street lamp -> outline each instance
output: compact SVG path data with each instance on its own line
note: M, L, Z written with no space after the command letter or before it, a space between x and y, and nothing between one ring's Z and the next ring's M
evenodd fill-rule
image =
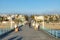
M12 20L10 20L11 22L11 30L12 28L12 23L13 25L12 19L12 15L10 19Z

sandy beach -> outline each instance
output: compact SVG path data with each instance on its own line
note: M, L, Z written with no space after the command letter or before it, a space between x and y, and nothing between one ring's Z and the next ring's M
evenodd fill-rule
M59 30L60 28L60 23L44 23L45 28L50 29L54 29Z
M11 28L11 23L9 21L6 23L1 23L0 21L0 29ZM14 27L15 22L14 24L13 22L12 26Z

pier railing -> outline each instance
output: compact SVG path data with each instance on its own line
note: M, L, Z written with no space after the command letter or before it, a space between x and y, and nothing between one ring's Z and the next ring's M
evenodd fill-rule
M60 38L60 30L52 29L48 29L46 28L42 29L44 28L40 28L50 35L56 38Z
M11 23L6 21L1 23L0 21L0 37L6 33L7 33L12 30L14 29L14 24L13 22L11 27Z

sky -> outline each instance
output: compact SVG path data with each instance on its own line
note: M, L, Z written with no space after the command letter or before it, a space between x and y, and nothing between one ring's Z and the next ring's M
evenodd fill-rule
M26 14L39 13L39 14L42 13L47 12L60 11L60 0L0 0L0 13L26 13Z

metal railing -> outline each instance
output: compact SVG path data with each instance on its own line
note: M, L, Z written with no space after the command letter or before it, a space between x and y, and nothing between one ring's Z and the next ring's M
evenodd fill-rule
M49 34L57 38L60 38L60 30L50 29L44 28L43 30Z
M14 29L14 25L13 24L11 29L11 23L9 22L5 23L0 23L0 35L1 35L13 29Z

